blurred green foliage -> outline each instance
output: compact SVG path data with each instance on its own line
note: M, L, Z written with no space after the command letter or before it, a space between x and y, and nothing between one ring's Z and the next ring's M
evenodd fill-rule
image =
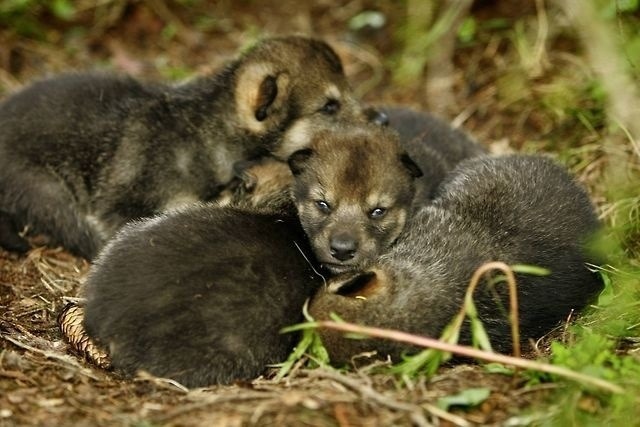
M20 35L40 39L44 38L48 26L55 24L50 18L53 18L59 21L70 21L74 18L76 11L74 4L71 0L0 0L0 25L10 28Z

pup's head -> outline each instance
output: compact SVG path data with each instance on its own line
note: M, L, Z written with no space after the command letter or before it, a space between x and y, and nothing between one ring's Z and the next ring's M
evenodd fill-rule
M356 268L370 261L394 242L404 227L414 194L414 180L423 173L401 148L395 132L375 125L334 126L330 129L315 130L310 137L309 147L291 154L288 162L294 177L292 193L300 219L318 260L330 271L336 273Z
M306 147L308 130L323 124L329 125L339 121L350 122L384 122L384 116L373 109L365 109L355 98L345 76L340 59L330 46L324 42L302 37L292 36L266 39L258 43L241 57L236 74L235 97L238 124L267 143L266 149L282 159L286 159L293 151ZM282 133L291 129L283 139Z

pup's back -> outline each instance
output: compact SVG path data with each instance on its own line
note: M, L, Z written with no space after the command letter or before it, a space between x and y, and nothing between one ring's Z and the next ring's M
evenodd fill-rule
M114 367L130 376L141 368L157 376L173 378L188 386L201 386L257 377L270 364L284 360L294 345L295 335L279 333L280 328L300 322L302 305L320 283L304 256L311 257L301 229L295 217L202 205L125 226L97 259L88 277L85 325L89 335L108 350Z
M402 107L380 107L380 111L387 115L389 126L398 132L402 146L421 169L424 175L416 181L416 192L414 206L419 207L431 201L437 187L454 167L465 159L486 154L486 150L462 130L454 128L447 122L426 112L422 112Z
M488 261L502 261L508 264L527 264L548 268L551 272L549 276L517 275L522 341L542 336L569 315L571 311L583 309L601 288L602 284L598 276L587 269L585 262L598 262L585 248L586 241L598 230L599 224L587 195L562 168L545 158L529 156L507 156L496 158L482 157L462 162L441 186L433 204L422 209L412 218L395 245L366 271L354 276L336 279L329 287L332 293L319 291L311 308L313 316L325 319L332 310L347 321L400 329L419 334L437 337L461 307L470 278L477 268ZM498 284L493 293L484 283L476 292L474 301L495 349L507 352L510 348L510 328L506 313L508 307L506 285ZM353 354L374 349L398 358L403 351L413 350L405 345L391 342L346 340L337 334L328 332L323 336L335 361L346 361ZM460 339L467 344L471 340L467 328ZM355 299L355 295L366 295L367 300Z

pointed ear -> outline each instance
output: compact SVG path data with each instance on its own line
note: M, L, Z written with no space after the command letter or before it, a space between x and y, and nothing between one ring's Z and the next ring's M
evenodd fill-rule
M329 292L332 293L343 296L365 296L370 293L371 293L378 283L378 279L376 274L373 270L364 272L350 273L338 276L330 281L328 288Z
M272 65L267 63L260 63L248 65L238 70L235 93L236 110L242 125L252 131L258 133L266 132L272 126L265 122L272 122L266 119L286 114L281 108L286 104L289 93L289 78L287 74L274 70Z
M269 75L264 78L259 87L255 110L255 119L261 122L265 120L268 115L268 109L275 101L278 94L278 90L276 77Z
M307 148L294 152L288 159L288 164L291 171L294 176L299 175L304 169L305 165L308 160L313 154L313 150Z
M423 176L423 172L419 167L409 156L406 152L400 155L400 160L405 167L409 172L410 175L414 178L418 178Z

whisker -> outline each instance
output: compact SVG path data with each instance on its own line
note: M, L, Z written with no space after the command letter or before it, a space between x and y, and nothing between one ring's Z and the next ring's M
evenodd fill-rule
M327 282L325 277L318 271L316 269L309 259L297 243L298 242L294 241L294 244L316 275L317 275L322 278L325 290L327 287Z

